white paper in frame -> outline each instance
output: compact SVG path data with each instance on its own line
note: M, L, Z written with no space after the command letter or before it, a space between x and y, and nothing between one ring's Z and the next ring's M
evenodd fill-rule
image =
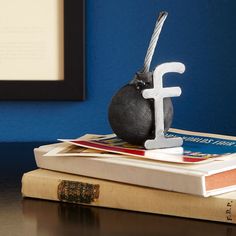
M2 100L84 100L84 14L85 0L13 0L0 0L0 98Z

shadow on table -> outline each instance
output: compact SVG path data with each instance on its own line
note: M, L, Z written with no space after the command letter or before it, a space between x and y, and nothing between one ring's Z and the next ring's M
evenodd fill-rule
M163 235L167 236L172 235L176 235L207 236L211 235L218 236L231 236L236 235L236 226L228 224L187 219L182 218L132 212L102 208L84 206L73 204L45 201L26 198L22 200L22 204L25 221L33 225L26 227L28 228L35 229L35 235L56 235L60 236L65 235L110 235L114 236L119 235L146 235Z

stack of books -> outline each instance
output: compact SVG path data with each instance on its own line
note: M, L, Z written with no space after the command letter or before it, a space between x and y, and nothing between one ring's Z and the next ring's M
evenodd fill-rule
M34 149L35 158L38 169L24 174L22 180L22 193L24 197L28 197L111 208L184 217L190 218L232 223L236 223L236 137L202 133L193 132L175 129L171 129L165 136L170 137L182 137L184 141L184 147L153 150L147 150L124 142L113 135L86 135L74 140L63 140L59 143L41 146Z

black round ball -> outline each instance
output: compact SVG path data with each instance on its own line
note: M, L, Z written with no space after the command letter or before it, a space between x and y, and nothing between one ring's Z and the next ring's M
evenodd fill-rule
M113 97L110 104L109 108L108 113L109 122L114 133L120 138L132 144L139 145L143 145L146 140L154 137L155 126L154 115L154 102L150 99L144 99L141 93L143 91L133 84L128 84L120 89ZM170 127L172 122L173 116L173 107L172 102L170 98L164 98L164 126L166 132Z

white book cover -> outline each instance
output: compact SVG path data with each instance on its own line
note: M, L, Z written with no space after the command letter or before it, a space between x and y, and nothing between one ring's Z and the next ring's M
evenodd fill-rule
M96 155L92 157L88 155L44 155L58 148L61 149L68 148L68 144L61 143L43 146L34 149L37 166L41 168L69 173L97 178L149 187L204 196L206 197L236 190L236 137L199 133L173 129L168 134L168 136L181 136L184 140L184 152L183 156L188 155L189 158L205 158L208 162L194 162L189 164L181 163L173 163L166 161L158 161L142 158L105 153L105 156L101 155ZM174 156L171 153L169 157ZM162 155L160 152L158 155Z

